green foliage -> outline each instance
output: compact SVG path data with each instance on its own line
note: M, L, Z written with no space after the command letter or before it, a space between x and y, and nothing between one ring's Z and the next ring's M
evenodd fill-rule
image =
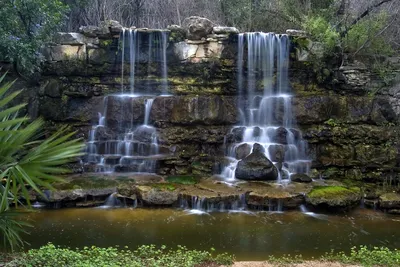
M67 11L67 6L63 4L60 0L4 0L1 5L0 14L0 61L8 61L14 63L19 71L23 71L28 74L31 74L38 69L41 59L39 50L42 45L50 40L52 34L56 32L62 24L65 19L65 14Z
M342 252L338 253L334 253L333 251L325 256L324 259L330 261L337 261L348 264L360 264L363 266L400 266L400 251L396 250L391 250L385 247L374 247L370 249L366 246L360 246L359 248L355 247L351 248L350 256Z
M174 184L170 183L156 183L158 184L153 184L152 187L159 190L163 190L174 191L176 190L176 186L175 188Z
M303 25L304 30L313 36L313 40L323 43L325 53L331 53L338 44L339 42L339 34L330 24L326 19L320 16L310 16L305 18Z
M328 120L324 122L325 124L331 126L331 127L335 127L339 125L338 124L335 120L331 118L331 119Z
M142 267L140 266L156 267L162 266L169 267L187 267L199 265L203 263L213 263L217 265L231 265L235 259L231 256L226 254L221 254L213 256L211 252L204 251L190 250L184 247L180 246L175 250L169 250L164 246L157 248L153 245L147 245L139 247L136 251L132 251L125 247L124 249L112 248L85 247L82 249L72 249L56 247L51 243L39 249L35 249L23 254L9 264L16 266L52 266L85 267L120 266Z
M0 219L1 223L0 232L0 236L12 249L16 245L22 245L23 241L19 237L19 233L24 232L23 228L26 224L18 221L15 217L15 211L10 211L9 206L13 203L18 206L20 198L25 198L29 207L30 203L29 190L33 190L43 195L40 187L51 189L51 183L60 179L56 175L69 171L59 167L59 166L70 162L80 156L83 145L79 140L69 140L74 133L67 133L67 128L62 128L47 139L42 138L44 136L41 130L44 124L43 120L39 119L29 122L27 117L19 117L18 113L26 104L21 104L14 106L10 106L11 101L15 99L20 93L20 91L9 93L8 91L14 82L9 82L0 87L0 192ZM0 79L0 84L5 77L4 74Z
M369 54L373 55L377 54L382 55L388 55L394 52L393 50L389 44L388 44L383 36L379 34L388 22L388 14L383 11L375 15L362 20L351 28L344 39L344 46L347 52L353 53L358 51L361 47L364 54Z

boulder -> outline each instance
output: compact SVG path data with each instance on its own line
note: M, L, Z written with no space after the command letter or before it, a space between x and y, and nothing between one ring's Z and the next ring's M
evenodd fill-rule
M187 35L188 40L200 40L207 37L207 35L211 33L213 29L213 23L209 19L197 16L193 16L186 18L183 22L183 27L186 31Z
M292 182L308 183L312 182L312 180L308 175L304 174L303 174L297 173L299 174L294 174L290 177Z
M254 144L252 153L238 163L235 173L236 178L244 180L276 180L278 177L278 170L270 160L265 156L264 152L264 148L258 144Z

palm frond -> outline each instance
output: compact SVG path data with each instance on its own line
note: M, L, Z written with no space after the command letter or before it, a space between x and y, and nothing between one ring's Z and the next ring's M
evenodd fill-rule
M73 139L74 133L69 133L69 128L63 127L48 138L44 138L42 130L44 122L41 118L28 123L28 117L19 117L18 114L26 104L21 104L13 106L11 104L14 99L19 95L21 91L14 92L9 94L6 93L15 82L9 82L0 87L0 199L0 236L2 236L5 243L9 245L13 250L15 246L20 246L24 243L19 234L25 233L26 223L13 216L15 211L9 209L11 202L16 205L20 203L20 199L25 199L30 208L29 193L31 189L44 196L42 189L52 189L51 183L62 180L57 176L68 171L60 166L76 160L76 158L82 155L81 151L84 146L80 139ZM4 80L5 75L0 77L0 83Z

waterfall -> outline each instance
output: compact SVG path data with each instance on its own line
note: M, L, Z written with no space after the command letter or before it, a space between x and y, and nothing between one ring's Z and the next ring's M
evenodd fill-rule
M240 34L238 40L238 106L240 117L240 125L234 127L231 131L230 136L234 136L233 141L229 143L225 140L226 154L230 161L220 174L227 180L234 180L236 167L239 161L238 149L247 147L247 155L251 153L254 144L259 142L265 149L265 154L275 165L279 171L278 183L283 180L290 181L290 176L295 173L309 173L311 162L307 157L307 143L302 139L300 130L296 129L292 109L292 97L288 78L290 41L288 35L281 35L257 32Z
M89 132L88 141L86 147L86 155L83 162L89 171L102 172L131 172L152 173L156 172L157 159L159 155L158 135L156 129L151 124L151 112L154 100L161 95L166 95L168 91L167 57L168 35L167 31L140 31L136 29L123 29L120 35L120 45L119 53L121 57L121 93L116 95L109 95L104 97L103 110L99 113L97 122ZM143 81L135 78L136 73L143 70L147 70L147 81L143 88ZM125 63L129 63L129 91L127 91L124 82ZM139 121L135 116L139 105L143 105L143 120ZM160 82L161 91L153 91L156 87L148 81L154 78ZM147 68L139 68L139 67L147 64Z

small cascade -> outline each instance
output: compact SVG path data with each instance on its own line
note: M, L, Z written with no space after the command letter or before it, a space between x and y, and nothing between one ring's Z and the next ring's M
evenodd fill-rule
M239 126L234 127L225 139L226 154L230 162L223 170L221 174L226 180L235 180L235 173L238 162L252 152L254 143L258 143L264 147L266 157L273 162L279 171L278 182L289 181L292 174L299 173L309 173L311 162L307 157L307 143L302 139L301 132L296 128L292 110L292 98L290 86L288 80L289 56L289 36L258 32L252 33L240 34L238 44L238 105L241 122Z
M180 208L190 211L195 214L203 212L213 212L217 211L221 212L225 211L234 212L238 212L247 211L246 196L247 195L243 194L238 198L233 200L229 200L223 201L224 200L216 201L213 199L208 199L204 197L194 196L190 197L189 199L184 196L180 196L179 204Z
M100 207L106 208L110 208L121 207L122 205L121 201L117 198L117 193L113 193L106 199L104 205L103 205Z
M156 129L151 124L151 112L155 98L168 93L167 70L167 55L168 35L167 31L140 31L136 29L123 29L120 37L121 71L121 94L104 97L102 112L98 114L97 124L90 129L86 150L86 155L83 161L88 171L103 172L129 172L152 173L156 171L157 160L160 156L159 154L158 135ZM135 78L136 73L146 68L138 68L139 64L143 65L147 64L147 80L156 79L162 88L158 91L154 91L154 85L145 83ZM129 82L125 81L125 71L129 62Z

